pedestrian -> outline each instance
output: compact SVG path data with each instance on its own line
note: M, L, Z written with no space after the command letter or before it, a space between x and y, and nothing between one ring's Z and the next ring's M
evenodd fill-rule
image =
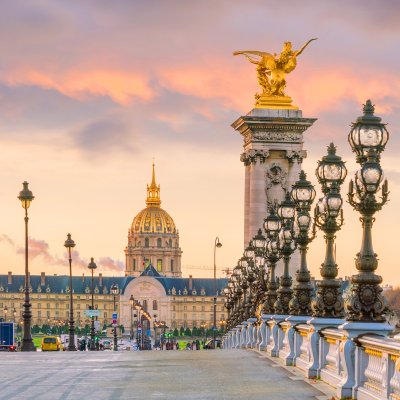
M179 342L176 342L176 350L179 350Z

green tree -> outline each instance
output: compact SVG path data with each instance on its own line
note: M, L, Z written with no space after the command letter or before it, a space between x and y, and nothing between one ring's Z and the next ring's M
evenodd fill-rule
M182 336L183 336L185 331L184 327L183 326L180 328L179 335Z
M191 336L192 334L191 330L190 330L188 326L185 330L184 335L187 336Z
M176 327L173 332L173 336L176 337L180 336L179 335L178 329Z
M192 336L199 336L199 329L197 327L193 327L192 332Z

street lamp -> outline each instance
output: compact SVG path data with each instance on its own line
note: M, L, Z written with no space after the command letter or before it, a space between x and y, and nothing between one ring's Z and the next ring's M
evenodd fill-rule
M267 289L263 311L267 314L274 314L274 306L277 299L277 290L279 285L276 279L276 272L275 274L276 264L280 258L277 239L277 235L281 228L281 220L276 213L274 208L271 208L270 214L264 221L264 229L267 235L266 250L266 258L270 273Z
M310 281L310 273L307 266L306 256L309 243L314 239L316 234L315 226L311 235L309 233L311 226L311 221L310 210L316 194L316 192L311 182L307 180L305 172L302 170L299 175L299 179L293 186L291 192L291 196L296 205L296 223L298 231L296 241L299 247L301 257L300 266L296 273L296 283L293 288L294 293L289 305L291 315L297 315L306 316L311 314L311 297L312 289Z
M92 257L90 262L87 267L91 270L91 309L92 313L91 318L90 339L91 337L90 344L90 350L92 351L96 350L95 341L95 337L94 316L93 314L94 310L94 271L97 267L97 266L94 261L94 258Z
M7 306L4 306L3 313L4 311L4 322L7 322L7 318L8 308Z
M295 244L293 228L293 224L295 212L295 204L291 199L290 194L288 191L284 201L282 201L278 207L278 214L282 220L282 226L278 236L278 244L279 250L284 262L284 272L279 281L280 286L277 292L277 300L274 306L276 314L285 315L289 314L289 303L292 297L293 290L291 289L292 279L289 273L289 264L291 256L295 249Z
M67 235L67 239L64 244L64 245L68 250L70 277L70 307L69 330L69 341L67 351L76 351L75 340L75 332L73 312L73 296L72 273L72 262L71 251L75 246L75 242L71 239L71 235L69 232Z
M22 342L21 351L36 351L36 347L34 346L31 334L31 326L32 316L30 298L30 283L29 279L28 258L28 209L30 205L34 198L32 193L28 187L28 182L24 181L23 184L23 190L19 194L18 198L21 202L22 206L25 211L25 219L24 217L25 225L25 279L23 313L22 315L24 323L23 326L23 338Z
M133 295L131 295L129 301L131 308L131 323L130 336L130 340L132 343L133 335L133 309L135 302L135 298L134 300Z
M111 293L113 296L113 308L114 314L117 310L116 309L116 297L119 293L119 289L117 284L114 282L111 286ZM117 335L117 323L115 323L114 326L114 346L113 350L116 351L118 350Z
M387 181L383 179L383 174L379 162L380 154L384 149L389 135L380 118L373 115L374 107L369 99L363 107L364 115L358 118L349 134L349 142L357 156L357 160L361 165L361 169L356 173L355 182L350 181L348 197L349 202L361 215L363 233L361 249L356 258L356 267L359 272L351 277L350 292L345 301L345 308L348 314L348 321L373 322L384 322L387 309L387 303L382 293L382 289L379 285L382 281L382 277L374 273L378 265L378 260L372 246L372 226L374 219L374 214L381 209L388 199L388 186ZM381 194L377 196L378 191L381 186Z
M336 148L332 142L328 148L328 156L323 157L318 163L316 174L325 196L318 201L315 211L314 224L323 231L326 244L325 258L321 268L321 274L322 280L317 282L317 290L315 298L312 302L313 316L324 318L342 318L344 315L344 303L341 288L342 284L341 280L336 279L338 272L334 251L334 243L336 232L340 230L343 223L343 214L342 205L343 201L340 194L340 186L343 182L344 178L347 174L347 170L340 156L336 156ZM330 164L329 173L323 173L322 170L329 170L323 166L329 157L331 161Z
M215 238L214 247L214 290L213 317L213 347L215 350L216 346L216 318L217 298L216 275L216 249L222 247L222 243L220 242L218 237Z
M13 321L15 324L16 320L16 315L17 313L16 308L14 308L13 313Z

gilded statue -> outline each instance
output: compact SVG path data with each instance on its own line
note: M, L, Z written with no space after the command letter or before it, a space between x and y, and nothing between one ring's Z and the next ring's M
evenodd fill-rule
M253 64L257 65L257 70L258 82L262 89L262 93L257 93L255 97L257 102L259 102L261 98L280 97L290 99L289 104L291 103L291 99L287 96L285 94L286 81L285 76L294 70L297 64L297 58L313 40L318 40L313 38L308 41L298 50L292 50L292 42L285 42L282 51L279 55L275 53L273 55L269 53L260 51L235 51L232 55L243 55ZM278 99L274 101L279 103Z

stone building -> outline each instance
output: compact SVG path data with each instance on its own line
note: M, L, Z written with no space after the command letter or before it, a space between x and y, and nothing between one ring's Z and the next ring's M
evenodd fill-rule
M137 214L133 220L128 235L128 244L125 250L126 258L126 276L139 276L150 263L154 266L160 275L167 276L181 277L181 256L182 252L179 246L179 235L174 222L170 215L160 207L161 203L160 194L160 186L156 184L154 164L153 163L152 178L151 184L147 186L147 192L146 207Z
M101 311L100 321L101 325L109 325L114 308L114 297L110 293L111 284L116 283L120 293L116 298L116 309L118 313L118 323L124 325L126 333L135 330L138 315L129 302L131 295L142 304L152 318L150 326L145 327L153 332L154 321L164 321L169 328L190 327L202 327L210 328L213 324L213 296L217 292L217 328L227 316L224 308L222 291L227 283L226 279L217 279L214 291L214 280L209 278L182 278L181 265L181 253L178 231L172 218L167 212L160 208L160 188L156 183L153 164L152 182L147 188L146 208L138 213L132 223L128 236L128 244L125 250L126 258L125 276L117 277L107 277L100 274L94 278L94 308ZM64 324L69 318L69 309L70 285L68 276L46 275L43 271L40 275L30 275L30 282L32 313L32 325L54 324ZM0 317L22 324L22 307L24 299L24 276L10 273L0 276ZM74 318L78 327L91 322L84 312L91 304L91 276L74 276L72 286L74 305Z

